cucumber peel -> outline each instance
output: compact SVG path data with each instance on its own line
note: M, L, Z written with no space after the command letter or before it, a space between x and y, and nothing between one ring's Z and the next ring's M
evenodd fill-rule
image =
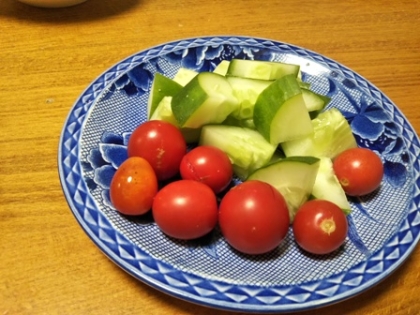
M238 102L234 95L231 87L224 76L209 72L202 72L197 75L180 90L177 94L173 96L172 103L172 110L177 121L180 127L199 128L206 124L216 123L220 123L224 121L228 115L238 108Z
M162 98L162 99L151 116L149 120L160 120L168 122L178 127L178 124L173 114L171 106L172 98L172 96L166 96Z
M167 96L173 96L179 92L182 88L182 86L173 80L159 73L155 73L154 79L151 87L150 96L148 100L147 110L148 116L146 116L150 119L156 109L163 98Z
M200 136L201 128L180 128L173 114L171 104L172 100L172 96L165 96L161 101L150 119L151 120L160 120L168 122L179 128L187 144L189 144L198 142Z
M313 128L310 117L303 98L301 89L297 80L293 75L286 75L270 84L266 89L261 92L255 104L253 117L256 128L264 137L266 140L275 145L280 143L309 135L313 132Z

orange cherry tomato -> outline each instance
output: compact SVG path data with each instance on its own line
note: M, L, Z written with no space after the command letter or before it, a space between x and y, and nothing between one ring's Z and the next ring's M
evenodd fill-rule
M144 214L150 210L152 206L154 197L157 193L158 189L158 181L155 173L148 161L140 157L131 157L122 163L114 175L110 187L110 199L115 208L121 213L127 215L140 215Z

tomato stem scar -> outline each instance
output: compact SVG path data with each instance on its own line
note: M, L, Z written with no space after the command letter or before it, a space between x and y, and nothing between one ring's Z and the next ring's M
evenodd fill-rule
M320 225L321 229L327 234L329 235L335 231L336 227L336 226L335 222L333 218L328 218L323 220Z

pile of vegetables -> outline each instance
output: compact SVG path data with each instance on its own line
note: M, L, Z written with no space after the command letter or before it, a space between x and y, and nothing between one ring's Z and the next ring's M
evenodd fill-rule
M182 68L172 80L156 72L148 103L148 121L138 126L129 139L128 158L118 169L111 183L110 192L111 201L117 210L126 215L141 215L151 211L158 227L168 236L185 240L198 238L210 233L218 224L225 239L234 249L247 254L261 254L273 250L283 241L291 224L296 242L302 249L315 254L327 254L339 248L344 242L347 235L347 216L351 211L347 196L356 196L371 193L379 187L383 176L382 160L373 151L358 147L348 122L337 108L325 109L330 99L310 90L309 84L302 81L299 66L284 63L235 59L223 62L212 72L196 72ZM232 187L233 176L242 180ZM189 144L194 144L191 150L187 149Z

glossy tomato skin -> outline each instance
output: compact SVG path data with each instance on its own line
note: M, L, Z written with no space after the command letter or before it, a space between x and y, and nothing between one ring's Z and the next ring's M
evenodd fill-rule
M144 214L150 210L152 206L153 200L158 190L158 181L153 169L147 161L140 157L131 157L124 161L117 170L112 179L110 186L110 199L115 208L121 213L127 215L140 215Z
M376 190L380 186L384 173L383 164L379 156L372 151L366 148L353 148L345 151L340 154L334 159L333 164L334 171L346 194L350 196L362 196L370 193Z
M233 173L233 168L229 158L225 152L213 146L198 146L187 153L183 158L180 165L180 173L182 178L185 179L195 180L203 183L207 185L217 194L226 189L232 179Z
M270 251L276 248L286 236L290 222L289 214L284 197L273 187L266 183L256 180L250 180L242 183L234 187L226 193L221 202L219 208L219 224L223 235L225 239L232 247L241 252L247 254L262 254Z
M340 247L345 241L348 231L348 224L346 216L338 206L331 202L324 200L310 200L302 205L297 212L293 222L293 232L295 240L300 247L309 253L321 255L331 253Z
M170 183L163 187L157 194L154 199L152 210L153 216L156 223L163 233L171 237L184 240L196 239L207 234L215 228L218 218L218 208L216 196L212 190L205 184L192 180L179 180Z
M171 178L178 174L181 161L186 152L186 143L180 130L176 127L168 122L156 120L148 121L140 125L135 129L130 137L128 144L128 157L137 156L145 158L153 168L157 176L158 180L166 180Z

